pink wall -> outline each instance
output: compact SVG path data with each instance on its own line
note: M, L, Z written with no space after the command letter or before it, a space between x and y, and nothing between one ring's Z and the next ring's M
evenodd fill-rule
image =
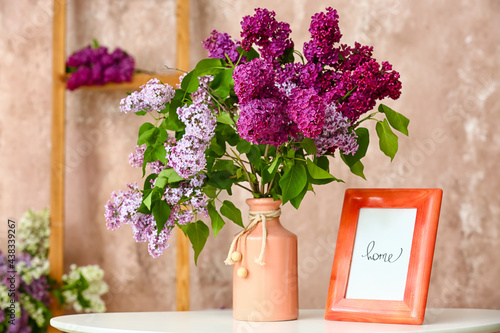
M500 143L496 131L499 126L500 90L500 2L482 0L473 2L439 1L332 1L312 0L267 1L191 0L192 63L205 56L200 43L214 28L238 37L240 19L261 5L276 10L278 19L290 22L295 45L301 45L308 37L307 31L311 15L333 4L338 9L344 42L352 44L356 41L374 46L377 60L389 60L402 75L403 97L386 103L411 118L410 138L400 138L400 151L392 164L374 145L365 160L367 182L351 175L343 164L333 160L335 175L347 183L317 187L316 195L308 193L299 211L287 205L282 216L282 223L299 235L300 304L302 308L323 308L325 303L344 190L349 187L439 187L445 190L428 301L429 307L457 307L500 308L500 259L500 204L498 166ZM140 179L140 172L128 166L128 155L133 149L140 118L119 113L118 104L124 93L78 91L67 94L66 265L97 263L104 268L111 291L107 298L109 311L173 310L175 306L175 246L159 259L149 258L145 244L135 244L128 227L112 232L106 230L103 212L111 191L124 188L126 183ZM52 25L49 0L0 1L0 22L2 34L0 41L0 215L3 222L9 217L18 220L27 208L40 209L49 205ZM105 46L122 47L135 56L139 68L158 71L175 64L175 4L173 0L83 1L70 0L68 8L68 54L96 38ZM238 229L230 226L209 242L198 263L191 271L192 309L231 307L231 269L222 264L232 236ZM231 199L243 209L246 195L237 191ZM0 242L4 245L6 225L0 222Z

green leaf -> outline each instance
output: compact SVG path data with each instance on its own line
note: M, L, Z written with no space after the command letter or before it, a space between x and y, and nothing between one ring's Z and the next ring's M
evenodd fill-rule
M171 108L168 113L168 117L164 119L165 127L167 130L176 131L180 131L184 129L185 128L185 124L179 119L175 109Z
M299 195L294 198L290 200L290 202L294 208L298 209L300 205L300 204L308 190L308 187L306 186Z
M324 155L314 159L316 159L316 165L318 166L324 170L328 172L329 172L329 162L328 157Z
M304 148L308 155L316 155L317 151L317 148L315 144L313 139L305 137L300 144L301 147Z
M211 143L209 149L210 149L216 154L220 157L224 155L225 153L225 142L222 138L221 139L217 133L216 134L211 140Z
M232 186L232 182L230 178L228 177L232 176L225 170L221 170L223 171L209 172L207 174L207 178L208 176L206 183L216 188L221 189L229 190Z
M143 123L139 129L138 136L138 141L141 141L141 137L143 137L145 132L149 131L155 128L155 127L152 123L146 122L144 123Z
M364 166L361 161L357 161L355 164L350 167L351 172L356 175L366 180L366 178L364 174Z
M234 164L232 160L226 160L218 159L213 168L214 171L221 170L219 171L225 170L229 171L233 169L234 169ZM234 173L234 170L233 171Z
M309 181L313 184L321 185L329 183L333 181L342 181L336 178L327 171L321 168L312 161L309 159L307 159L307 163L306 165L308 173L310 177Z
M207 184L208 185L204 185L202 189L203 193L204 193L210 198L216 198L217 194L217 190L216 188L212 186Z
M163 200L157 200L153 206L152 211L157 227L157 234L159 235L162 230L163 230L164 226L170 215L170 206Z
M154 154L154 160L158 160L164 163L166 163L166 149L163 143L159 142L157 142L154 147L155 147Z
M178 225L184 233L189 239L192 244L192 247L194 251L194 256L195 264L197 264L197 259L203 248L209 235L209 228L201 221L196 221L198 222L188 223L185 225Z
M209 216L211 220L211 224L213 232L214 238L216 237L218 233L225 224L225 222L217 211L215 207L214 201L210 201L210 202L207 207Z
M196 91L198 89L199 85L199 81L198 77L194 72L194 70L190 72L183 78L181 85L181 88L187 93L192 93Z
M408 131L409 119L385 105L381 104L380 103L379 108L378 107L379 112L385 113L387 119L392 127L402 133L408 136L409 135Z
M241 139L243 140L239 141L236 147L237 151L241 154L245 154L249 152L250 152L251 147L251 143L246 140Z
M393 133L389 124L385 118L383 121L378 121L376 125L376 131L379 138L379 145L382 152L393 160L394 157L397 152L398 148L398 137Z
M232 221L239 226L244 227L242 219L241 211L231 202L227 200L226 199L223 203L222 207L220 209L221 214Z
M180 106L184 105L184 100L186 93L184 90L180 89L176 89L175 92L174 96L170 102L169 109L169 113L173 111L175 113L178 107L182 107Z
M230 115L226 112L220 112L220 113L217 117L217 122L225 124L232 125L234 124L234 122Z
M153 125L149 123L144 123L141 127L139 131L139 136L138 138L137 145L141 145L145 143L149 143L154 144L152 143L156 142L156 137L158 132L158 128L157 128ZM152 127L148 126L151 125Z
M223 70L215 76L213 80L210 84L210 86L213 90L213 91L220 99L225 100L229 96L231 89L234 84L233 77L232 79L233 71L232 67L227 69Z
M216 69L223 69L223 65L221 60L217 58L206 58L199 61L196 66L195 69L197 76L202 76L210 74L213 74L213 70Z
M282 190L282 198L283 204L298 196L307 185L307 174L305 166L302 164L295 164L288 171L284 173L279 182L280 187Z
M259 158L261 157L260 151L258 147L254 145L251 145L249 152L245 154L247 155L248 161L256 167L259 168L262 162L263 161Z
M278 60L281 64L290 63L294 62L294 48L292 47L290 47L286 49L285 50Z
M173 183L178 182L184 180L184 178L183 178L177 174L177 173L174 169L168 168L169 169L165 169L160 172L159 177L164 177L168 179L168 183Z
M143 200L143 204L147 207L148 210L151 210L152 198L152 191L150 191L147 196L145 196Z
M262 183L265 184L269 183L274 178L276 174L281 160L281 156L276 156L270 166L266 169L262 169Z
M331 175L331 174L318 166L312 161L308 158L307 161L307 165L306 163L308 173L310 174L313 179L330 179L334 181L335 177Z
M249 62L254 59L259 57L259 53L253 48L251 48L249 52L245 51L240 47L238 47L237 50L238 53L241 54L245 57L246 57L247 62Z
M355 130L358 137L357 140L358 145L358 149L354 155L349 154L345 155L341 151L341 156L344 162L350 167L356 164L359 160L365 156L369 145L369 133L368 129L360 127Z

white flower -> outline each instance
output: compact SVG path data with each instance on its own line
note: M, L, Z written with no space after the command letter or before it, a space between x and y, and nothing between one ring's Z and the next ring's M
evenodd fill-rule
M38 327L42 327L45 323L45 319L42 308L40 307L37 308L37 305L33 302L32 301L31 297L26 294L21 294L20 297L20 303L22 307L28 314L36 323Z
M48 254L50 230L49 223L49 213L47 209L45 209L39 212L35 212L29 209L20 220L20 224L18 229L19 237L18 250L21 252L27 252L34 257L46 258Z
M34 279L38 279L42 276L49 275L50 269L50 264L48 260L37 257L33 257L29 267L26 261L21 261L16 264L16 270L21 277L24 282L29 285Z
M0 283L0 310L2 310L7 309L10 305L10 298L9 298L7 286L4 286L6 285Z
M65 291L63 293L66 305L73 308L76 312L103 312L107 310L104 302L100 297L109 290L108 285L103 281L104 271L97 265L91 265L82 267L78 267L74 264L70 266L70 273L63 275L62 279L65 286L76 285L76 287ZM80 275L88 282L88 287L82 290L81 286L78 288L78 282L80 279ZM90 303L90 307L80 303L78 299L78 291Z

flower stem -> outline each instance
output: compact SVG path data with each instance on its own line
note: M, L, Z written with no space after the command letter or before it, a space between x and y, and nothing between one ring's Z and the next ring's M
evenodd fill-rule
M356 128L358 126L363 122L370 119L374 119L373 118L377 113L381 113L379 111L375 111L377 112L374 112L370 114L366 117L357 122L353 125L353 128Z
M253 193L252 190L238 183L234 183L235 185L240 187L250 192L251 193Z
M251 189L252 194L253 193L257 192L255 189L254 184L252 181L250 176L243 162L238 154L231 148L231 150L235 156L231 158L236 158L236 160L238 163L242 168L246 176ZM229 154L227 155L231 157Z

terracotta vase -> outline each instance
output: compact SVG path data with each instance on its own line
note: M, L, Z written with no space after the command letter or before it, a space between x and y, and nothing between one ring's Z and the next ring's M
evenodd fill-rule
M247 321L281 321L298 319L298 288L297 265L297 236L282 226L278 217L266 219L265 232L265 251L262 251L263 245L263 221L258 222L253 230L241 236L236 244L235 251L241 253L241 258L234 263L233 274L233 315L235 319ZM271 198L261 198L259 199L247 199L247 203L251 212L277 211L280 207L281 201L275 201ZM260 255L262 260L260 264L255 261Z

